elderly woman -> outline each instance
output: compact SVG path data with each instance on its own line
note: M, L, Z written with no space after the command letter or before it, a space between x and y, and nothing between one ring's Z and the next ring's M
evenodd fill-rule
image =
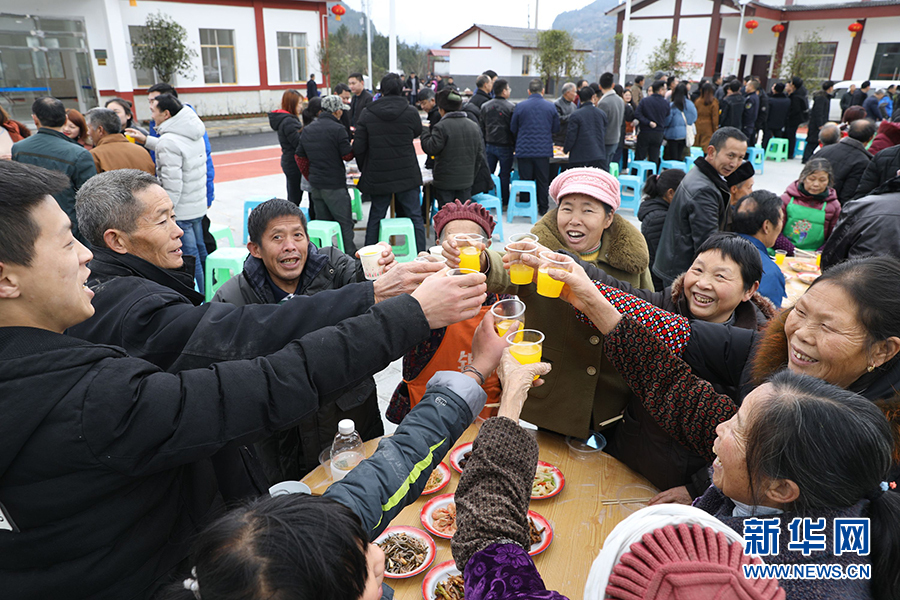
M834 188L834 177L831 165L826 159L811 159L806 163L797 180L789 184L782 197L785 215L783 234L796 248L815 251L822 247L830 235L840 216L841 206Z
M900 498L890 490L891 470L897 459L892 426L877 407L851 389L869 397L894 397L899 346L900 264L890 258L874 258L837 266L819 279L788 315L779 359L788 369L779 373L758 372L764 378L739 407L731 398L719 395L632 316L623 316L579 269L556 277L567 284L562 295L589 318L605 336L605 353L657 421L681 443L713 460L713 485L695 504L743 534L747 518L780 516L780 549L765 561L777 564L872 563L872 582L855 580L781 580L789 598L897 598L900 584ZM834 518L871 518L872 550L868 556L837 556L825 552L805 554L789 548L789 525L795 517L825 518L824 539L834 540ZM757 354L778 355L773 345L763 345Z

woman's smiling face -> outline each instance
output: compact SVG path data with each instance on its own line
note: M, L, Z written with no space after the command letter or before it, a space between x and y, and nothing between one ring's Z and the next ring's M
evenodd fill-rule
M560 236L570 250L580 253L588 253L599 246L604 231L611 225L614 215L611 209L597 200L584 194L570 194L560 199L560 204L557 213L557 223Z

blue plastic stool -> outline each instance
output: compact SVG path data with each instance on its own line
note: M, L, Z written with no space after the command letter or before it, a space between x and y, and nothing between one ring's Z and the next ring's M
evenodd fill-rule
M807 141L806 137L797 137L795 145L794 156L802 158L803 153L806 147Z
M518 180L510 183L510 199L507 210L507 222L510 224L515 216L522 216L530 218L532 225L536 223L538 219L537 195L536 184L534 181ZM530 199L526 202L522 202L518 200L518 193L527 193Z
M756 147L747 147L747 156L749 161L753 166L756 173L763 174L764 170L765 152L762 148Z
M205 298L208 303L220 287L233 276L242 272L244 262L249 253L246 248L222 247L208 255L206 259L205 278Z
M623 175L618 178L620 187L621 208L631 208L636 214L640 201L640 191L644 181L635 175ZM626 197L624 192L625 188L631 189L632 193L630 197Z
M687 156L684 161L687 172L688 171L693 168L696 157L692 156Z
M491 177L494 185L494 193L493 195L499 198L502 198L501 189L501 181L498 175L492 174L491 173Z
M300 209L304 216L307 222L307 224L310 220L309 210L308 209L304 207L300 207Z
M635 150L633 149L629 149L628 152L628 160L629 164L635 160Z
M209 227L209 232L216 242L217 247L225 247L224 243L227 242L227 247L234 247L234 241L231 229L226 225L211 223Z
M660 172L667 169L678 169L687 172L688 169L685 161L669 160L663 160L660 165Z
M404 240L403 244L391 245L395 258L399 262L409 262L414 260L417 254L416 249L416 245L415 230L412 221L408 218L385 218L380 221L379 230L379 241L383 241L389 244L392 236L403 236Z
M249 235L247 225L248 218L252 209L266 201L274 198L274 196L256 196L247 199L244 201L243 210L243 220L244 226L243 243L246 245L249 239Z
M482 205L486 210L495 212L495 227L493 233L499 236L500 241L504 240L502 221L503 220L501 199L497 196L486 194L477 194L472 197L472 200Z
M642 183L650 173L657 174L657 164L651 161L641 160L643 161L634 161L629 163L629 169L634 169L637 171L636 175Z
M337 222L321 220L313 220L307 222L307 234L310 240L319 248L334 246L343 252L344 250L344 243L340 226ZM338 238L336 246L333 242L334 237Z
M703 149L698 147L691 147L690 151L690 155L694 160L697 158L704 157L705 153Z

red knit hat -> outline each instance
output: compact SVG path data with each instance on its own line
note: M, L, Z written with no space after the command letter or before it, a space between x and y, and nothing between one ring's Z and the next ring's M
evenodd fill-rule
M494 217L481 205L468 199L464 204L457 200L453 202L445 204L434 217L434 227L436 235L439 239L443 229L447 223L456 220L468 220L476 223L482 227L489 237L491 236L495 225Z

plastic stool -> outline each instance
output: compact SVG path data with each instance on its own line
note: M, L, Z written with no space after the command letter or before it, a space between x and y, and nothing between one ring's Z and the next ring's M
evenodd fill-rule
M784 138L771 138L768 143L765 153L766 159L785 161L788 159L788 140Z
M515 216L522 216L530 218L533 225L538 221L537 190L535 181L518 180L510 183L510 199L507 210L507 222L510 224ZM530 199L526 202L518 201L518 193L527 193Z
M692 156L687 156L684 161L687 172L688 171L693 168L696 157Z
M621 207L626 208L631 208L636 214L640 199L640 191L644 181L635 175L623 175L618 178L620 187L620 191ZM632 195L627 199L624 193L625 188L632 189Z
M389 243L392 236L404 236L404 241L402 245L391 245L395 258L399 262L409 262L414 260L417 254L416 249L416 245L415 230L412 221L408 218L385 218L380 221L379 241L383 241Z
M343 252L344 248L344 243L340 226L337 222L320 220L312 220L307 223L307 232L309 239L315 243L317 247L321 248L333 246L333 237L337 236L337 243L336 247Z
M352 190L351 209L353 218L357 221L363 220L363 213L362 206L361 195L358 189L354 188Z
M308 209L304 207L299 207L305 218L308 224L309 220L310 222L310 217Z
M660 172L667 169L678 169L687 172L687 165L685 161L671 160L663 160L660 165Z
M749 161L754 168L756 173L763 174L765 157L765 150L757 147L747 147L747 156Z
M494 188L494 196L500 198L502 197L501 190L501 181L498 175L491 174L491 178L493 182Z
M502 212L502 204L501 199L497 196L482 193L482 194L473 195L472 200L482 205L488 211L495 211L495 223L496 223L493 234L499 235L500 242L504 240L502 221L503 217Z
M227 247L235 247L232 231L227 225L216 224L210 223L209 232L216 242L217 248L221 247L225 247L224 243L227 242Z
M249 235L247 226L248 218L252 209L266 201L274 198L274 196L256 196L247 199L244 201L243 210L243 220L244 226L243 243L246 245L249 239Z
M696 160L696 158L704 157L705 153L703 149L698 147L691 147L690 151L690 155L692 159Z
M207 256L205 272L205 298L208 303L220 287L233 276L242 272L244 262L249 253L246 248L224 247L217 250Z
M651 161L642 160L640 161L634 161L629 163L629 168L637 171L636 175L642 183L646 178L649 173L657 174L657 164Z
M806 137L797 137L796 140L794 154L795 157L802 157L806 147L807 141Z
M633 149L629 149L628 152L628 160L629 164L635 160L635 150Z
M619 163L615 162L610 165L609 172L613 177L618 177L620 173L620 167Z

